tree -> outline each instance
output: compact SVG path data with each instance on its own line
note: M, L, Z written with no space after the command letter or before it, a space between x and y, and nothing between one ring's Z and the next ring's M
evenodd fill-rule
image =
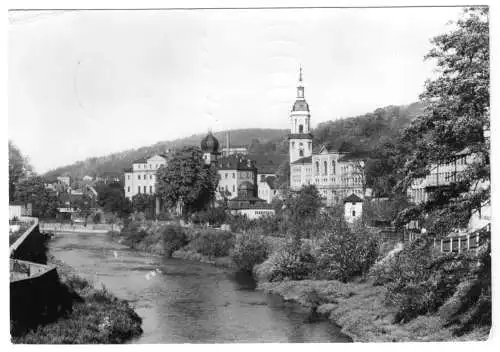
M317 218L317 216L322 205L322 199L315 185L306 185L308 186L303 186L299 192L294 194L290 193L288 198L285 201L285 207L291 222L293 234L291 235L298 241L302 237L308 237L303 235L309 234L308 228Z
M22 178L24 178L32 169L27 158L23 156L19 149L15 146L13 142L9 140L8 147L9 145L9 201L14 200L14 195L16 188L16 184L18 184Z
M453 30L432 39L433 49L427 54L426 59L435 59L439 74L437 78L427 81L421 99L426 107L424 113L405 130L402 141L409 152L403 171L406 178L397 186L404 191L415 178L422 177L429 173L431 166L452 158L459 152L466 148L477 157L477 161L472 164L467 171L465 181L453 192L442 193L438 195L439 201L419 208L427 213L452 206L464 210L464 214L469 213L490 196L489 187L490 175L489 142L484 135L484 130L489 130L489 80L489 24L487 7L467 8ZM458 213L444 211L441 221L448 221ZM489 185L475 193L482 185ZM462 192L470 189L473 192Z
M155 196L151 194L146 194L142 193L140 194L136 194L136 195L132 197L132 207L134 211L141 212L145 213L145 214L148 218L152 218L154 217L155 207Z
M55 218L58 212L59 203L56 195L45 188L45 180L41 177L37 176L22 180L16 186L13 200L25 203L32 203L32 215L36 217L47 218Z
M98 205L103 208L104 211L109 212L116 214L120 217L125 217L129 215L131 211L131 205L127 198L125 197L124 190L120 183L114 182L109 184L99 183L96 187L98 194Z
M284 193L289 189L290 185L290 163L288 160L281 163L277 171L277 176L274 182L276 188L282 193Z
M190 214L205 209L213 202L218 181L218 175L213 165L208 166L204 163L202 151L198 148L192 147L184 147L176 152L168 164L157 171L157 193L168 207L179 206L182 214L185 217Z
M76 197L72 200L72 205L78 208L79 212L79 213L85 220L85 226L87 223L87 219L91 214L91 199L88 195L84 194L82 196Z

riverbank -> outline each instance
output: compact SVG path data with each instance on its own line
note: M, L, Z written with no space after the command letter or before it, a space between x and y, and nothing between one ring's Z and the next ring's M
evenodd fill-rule
M12 337L12 342L16 344L120 344L140 335L142 331L142 320L126 301L117 298L103 287L98 289L90 282L76 275L74 269L50 256L48 264L56 267L58 272L62 288L66 290L66 297L71 303L71 308L65 314L54 321L43 324L25 333Z
M393 324L395 309L384 304L385 290L384 286L373 286L370 281L343 283L333 280L329 281L301 280L302 281L262 282L258 284L258 289L264 292L280 295L285 301L295 302L309 308L308 294L315 290L318 295L320 304L317 310L319 314L326 315L334 323L342 327L341 332L351 337L354 342L367 342L452 341L483 341L488 339L489 332L488 328L477 329L459 337L453 335L451 327L446 328L438 315L430 315L420 316L405 324Z

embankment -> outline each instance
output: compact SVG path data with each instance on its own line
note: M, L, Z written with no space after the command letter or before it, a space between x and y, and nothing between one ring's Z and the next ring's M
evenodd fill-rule
M489 333L489 328L478 329L459 337L453 335L452 329L443 327L444 323L438 315L430 315L420 316L405 324L394 324L393 321L396 310L385 304L385 288L381 286L374 286L370 281L362 282L343 283L336 281L301 280L303 281L288 281L268 283L259 283L258 288L267 293L279 294L285 300L299 303L304 306L309 306L308 297L309 292L315 291L320 298L321 303L317 309L318 313L328 316L331 321L342 327L342 332L352 338L354 342L397 342L420 341L456 341L487 340Z
M122 343L142 333L141 325L142 321L128 303L115 297L104 288L98 290L89 282L75 275L72 269L59 262L47 257L47 243L48 237L41 233L37 220L10 248L11 261L10 270L10 319L12 342L24 344L63 344Z

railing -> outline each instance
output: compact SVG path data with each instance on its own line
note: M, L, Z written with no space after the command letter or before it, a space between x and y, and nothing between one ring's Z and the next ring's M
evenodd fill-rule
M11 240L10 235L9 237L10 251L11 255L20 245L31 232L39 225L38 218L28 217L22 217L19 221L32 224L19 236L17 236Z
M85 225L85 224L58 223L54 223L40 223L40 230L44 231L63 232L97 232L118 231L122 228L119 225L111 224L89 224Z
M443 253L449 253L454 252L459 253L468 251L473 250L477 251L489 236L491 229L491 224L489 224L484 227L472 233L465 235L445 238L440 240L434 239L434 249L439 245L440 251Z

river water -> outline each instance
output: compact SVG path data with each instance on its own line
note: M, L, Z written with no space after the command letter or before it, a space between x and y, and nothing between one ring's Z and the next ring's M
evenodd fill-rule
M113 241L105 234L64 233L56 235L50 244L50 252L56 257L74 268L82 276L92 280L97 287L102 284L118 297L128 300L143 320L143 334L132 343L202 343L291 342L348 342L349 338L341 333L339 328L327 321L311 321L307 311L295 304L286 303L277 296L265 294L255 290L255 284L250 276L238 274L208 264L174 259L168 259L132 250Z

